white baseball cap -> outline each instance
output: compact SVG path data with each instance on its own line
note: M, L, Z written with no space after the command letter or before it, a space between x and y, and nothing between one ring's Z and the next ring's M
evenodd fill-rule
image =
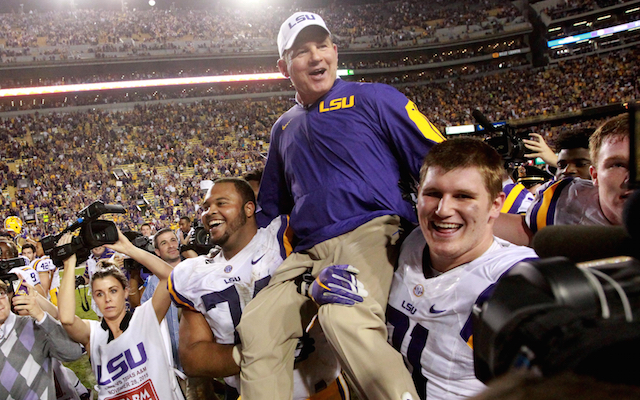
M293 44L298 34L305 28L311 26L320 26L330 34L330 33L323 19L317 14L309 12L296 12L287 19L281 26L277 39L278 50L281 58L286 50L288 50Z

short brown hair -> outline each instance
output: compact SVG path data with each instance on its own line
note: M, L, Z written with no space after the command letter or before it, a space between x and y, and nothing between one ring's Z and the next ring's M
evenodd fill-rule
M5 281L1 280L0 281L0 290L4 290L5 292L5 293L9 294L11 292L9 288L9 286Z
M474 167L478 169L485 182L485 186L493 200L502 192L502 178L505 174L503 160L496 150L481 140L473 138L457 138L444 141L435 145L426 156L420 171L420 187L423 184L429 168L433 167L437 167L441 169L446 173L459 168L469 168Z
M155 249L158 249L158 238L162 235L166 233L170 233L174 235L175 237L175 235L174 231L170 228L163 228L154 235L153 240L153 245Z
M603 123L600 127L598 127L589 140L589 151L591 160L593 167L597 166L599 152L604 142L608 140L613 140L614 142L621 141L629 137L629 123L628 114L625 113L609 119Z
M107 260L102 260L98 262L96 270L91 277L91 286L96 279L103 279L109 276L111 276L120 282L124 290L129 287L128 281L126 277L122 271L113 261Z

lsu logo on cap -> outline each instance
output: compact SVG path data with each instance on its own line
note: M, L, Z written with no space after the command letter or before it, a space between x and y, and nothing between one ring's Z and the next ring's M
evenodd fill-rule
M289 29L291 29L297 24L307 20L311 21L315 21L316 19L314 14L303 14L297 16L294 21L289 21L288 24Z

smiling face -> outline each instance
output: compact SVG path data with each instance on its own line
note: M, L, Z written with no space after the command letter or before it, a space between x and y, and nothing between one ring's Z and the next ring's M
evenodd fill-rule
M120 318L126 311L126 304L127 292L119 280L112 276L106 276L92 280L92 295L95 302L105 318L112 320Z
M628 187L629 175L629 137L622 138L613 136L603 141L598 153L597 162L597 166L591 166L590 170L594 185L598 188L599 200L602 211L606 218L614 225L620 225L623 223L622 214L625 202L632 192Z
M244 201L236 186L233 182L217 182L209 190L202 204L203 210L201 219L204 227L209 229L210 236L209 243L221 246L227 258L244 247L253 237L257 228L253 216L255 209L255 204L251 201ZM244 182L250 192L250 186ZM251 223L247 220L252 217Z
M418 200L418 216L421 229L429 248L433 268L442 272L471 261L483 254L493 243L493 223L499 215L505 193L501 193L493 199L485 185L485 179L476 167L457 168L445 173L440 167L434 166L428 169L420 189Z
M293 45L278 62L279 71L286 77L290 79L297 92L298 100L305 105L309 105L313 103L325 94L332 88L337 76L337 47L332 41L327 31L317 26L309 26L299 33Z
M155 240L157 244L155 251L156 255L166 262L171 265L177 264L180 260L179 244L178 240L176 236L173 232L165 232L155 236Z

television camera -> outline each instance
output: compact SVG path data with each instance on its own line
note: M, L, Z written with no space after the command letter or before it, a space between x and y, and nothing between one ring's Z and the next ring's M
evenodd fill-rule
M505 162L506 164L519 165L527 162L531 160L525 157L527 150L522 138L528 138L530 131L519 133L518 130L508 123L504 123L499 125L494 125L485 117L483 113L476 109L472 113L473 118L489 133L493 135L489 138L485 139L485 142L495 149Z
M537 233L533 241L533 247L541 258L520 263L511 268L496 284L490 297L473 308L473 340L475 376L484 383L511 370L524 369L545 377L568 371L613 383L638 386L637 373L626 362L640 356L640 230L640 187L639 176L640 112L635 104L627 104L629 113L630 159L628 186L637 189L626 201L623 216L624 227L556 226L546 227Z
M83 209L77 215L77 221L70 225L58 234L45 237L41 241L45 254L49 255L56 266L61 266L63 261L72 255L83 249L91 249L106 244L114 244L118 239L118 231L116 225L111 221L97 219L102 215L115 213L122 214L126 214L124 207L117 205L106 205L100 201L96 201ZM80 228L79 234L73 237L72 242L61 246L55 246L64 233L75 231Z
M153 240L139 232L131 231L123 232L123 233L131 243L135 246L152 254L155 254L155 249L153 244ZM147 274L152 274L149 270L141 264L133 259L126 256L123 261L123 269L130 271L135 271L139 270Z

